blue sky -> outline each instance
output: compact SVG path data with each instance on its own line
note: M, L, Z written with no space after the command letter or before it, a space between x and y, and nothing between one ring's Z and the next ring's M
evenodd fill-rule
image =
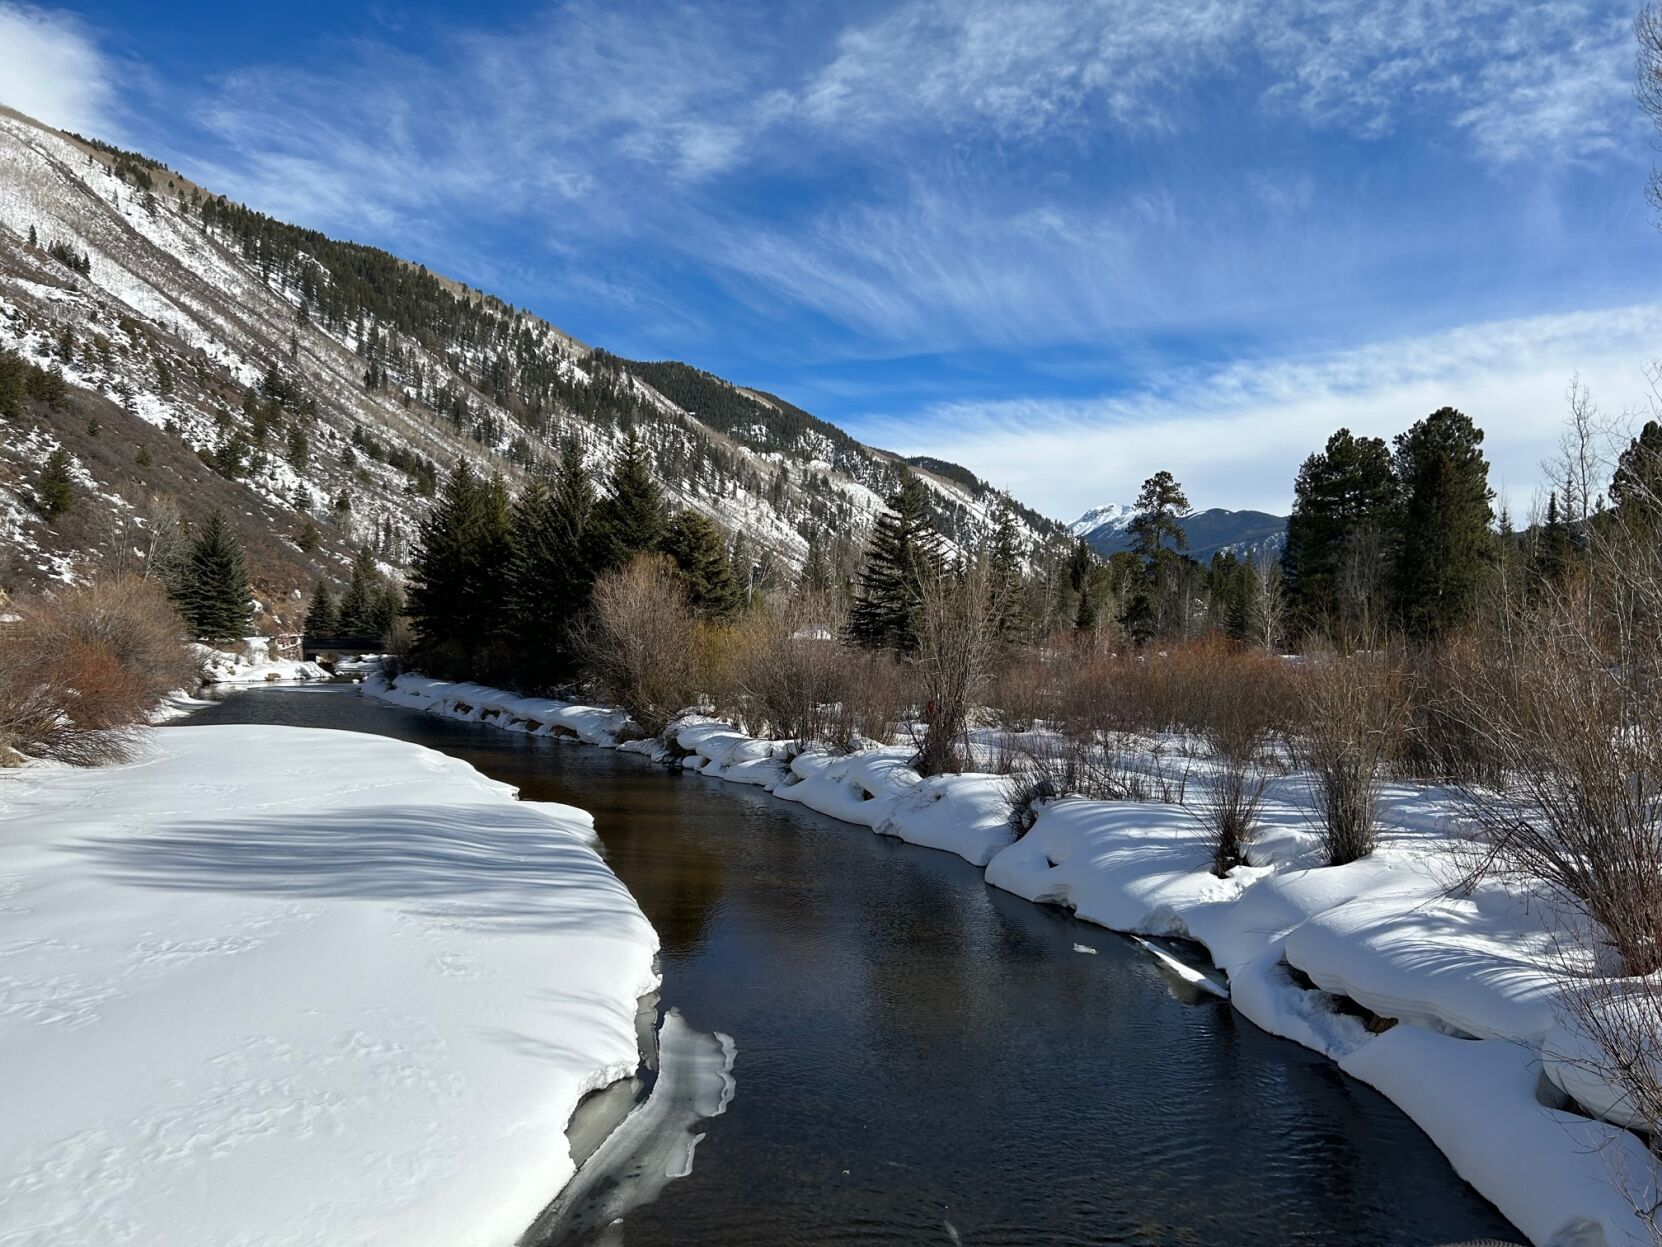
M1555 0L1113 0L901 0L890 4L212 5L200 3L20 6L0 0L0 99L57 124L118 138L272 214L392 249L535 310L585 340L634 357L682 359L783 395L881 445L956 459L1056 516L1129 496L1157 468L1175 470L1196 504L1285 508L1298 462L1340 424L1388 436L1444 402L1463 406L1487 429L1498 485L1525 511L1577 375L1611 413L1641 414L1649 398L1648 363L1662 351L1662 243L1643 195L1652 137L1632 100L1631 5Z

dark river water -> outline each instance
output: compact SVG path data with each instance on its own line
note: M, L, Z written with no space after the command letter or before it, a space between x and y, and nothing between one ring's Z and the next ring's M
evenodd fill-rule
M955 857L872 835L743 786L666 771L637 756L499 731L363 701L350 686L240 691L190 717L188 723L254 722L337 728L417 742L461 758L534 799L568 802L593 812L607 858L662 936L663 1006L677 1008L692 1027L731 1034L737 1045L736 1094L725 1114L707 1121L692 1172L624 1219L629 1246L939 1243L978 1247L1059 1244L1425 1245L1474 1238L1518 1239L1499 1213L1462 1183L1428 1139L1387 1101L1311 1052L1258 1031L1223 1002L1185 990L1128 940L986 886L979 872Z

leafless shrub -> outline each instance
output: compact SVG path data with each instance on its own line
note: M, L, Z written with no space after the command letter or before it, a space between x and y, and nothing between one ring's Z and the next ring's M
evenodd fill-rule
M1308 712L1304 744L1313 779L1312 786L1323 850L1329 865L1341 865L1371 853L1377 837L1379 787L1393 751L1399 744L1407 718L1399 666L1384 654L1362 654L1314 656L1304 685Z
M0 742L21 753L90 765L119 759L126 751L129 729L143 722L162 696L177 688L194 684L199 672L178 615L159 588L138 577L124 576L18 603L18 621L0 626Z
M851 751L868 740L887 744L893 740L905 711L912 701L908 688L907 671L886 651L845 650L840 651L836 686L840 692L835 703L829 707L823 731L826 742L839 751Z
M919 646L913 662L921 698L923 725L916 767L923 776L961 771L968 748L967 729L969 715L983 689L999 642L988 572L981 563L973 563L955 572L924 581L918 620Z
M1213 768L1203 773L1199 814L1211 843L1214 873L1222 877L1244 860L1244 848L1257 823L1268 778L1263 759L1274 725L1270 681L1255 677L1264 663L1277 664L1277 660L1256 655L1237 665L1242 679L1215 685L1211 704L1205 715L1201 734L1211 748Z
M603 694L624 708L648 734L658 734L679 711L694 701L699 690L693 644L697 625L673 563L663 556L640 556L624 567L601 577L595 586L591 613L576 630L575 641L585 669Z
M1465 804L1484 843L1482 868L1520 874L1555 886L1584 906L1631 973L1647 974L1662 965L1662 693L1657 667L1616 664L1596 645L1587 620L1570 597L1559 596L1521 612L1483 642L1449 693L1451 710L1484 747L1507 782L1504 793L1476 785L1464 788Z
M734 702L730 713L750 733L805 742L826 736L851 686L858 678L836 638L843 632L839 605L828 595L805 593L776 593L754 606L728 635L734 657Z

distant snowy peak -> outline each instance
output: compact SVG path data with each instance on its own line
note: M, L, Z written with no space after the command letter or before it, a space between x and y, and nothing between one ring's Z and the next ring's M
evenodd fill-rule
M1184 516L1179 522L1188 540L1188 555L1204 563L1217 553L1232 552L1244 557L1277 552L1285 546L1286 517L1250 510L1235 511L1215 508ZM1130 526L1137 513L1134 507L1118 504L1109 504L1089 509L1068 527L1070 534L1083 540L1101 555L1106 556L1132 548L1133 542Z
M1069 533L1076 537L1087 537L1102 530L1123 531L1136 515L1135 508L1126 504L1110 503L1087 510L1075 521L1068 526Z

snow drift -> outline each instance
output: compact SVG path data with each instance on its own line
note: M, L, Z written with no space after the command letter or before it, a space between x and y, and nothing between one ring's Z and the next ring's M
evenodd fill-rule
M0 877L0 1201L6 1243L309 1244L493 1245L513 1243L574 1172L564 1131L580 1097L637 1069L636 999L655 987L656 936L625 888L597 855L590 816L572 807L514 801L512 790L435 751L369 735L281 727L217 726L153 730L130 765L83 771L42 765L0 775L6 863Z

